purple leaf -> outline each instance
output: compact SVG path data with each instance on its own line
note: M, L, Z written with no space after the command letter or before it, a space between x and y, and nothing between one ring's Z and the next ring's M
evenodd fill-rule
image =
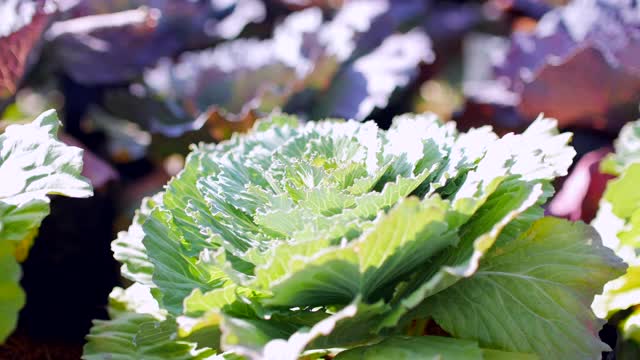
M385 108L395 89L408 85L419 73L418 67L419 63L431 63L434 59L434 55L431 50L431 43L425 33L419 30L415 30L406 34L398 34L389 36L378 48L343 68L333 81L331 86L322 97L313 114L313 118L336 117L363 120L376 108Z
M6 0L0 3L0 52L0 109L1 111L18 89L19 85L29 66L37 55L37 49L42 33L48 24L51 16L56 11L56 5L53 1L37 0Z
M185 131L194 130L204 125L211 116L210 111L245 115L255 109L268 110L277 106L282 106L296 89L322 79L311 79L322 66L326 67L330 78L336 67L319 46L315 35L322 24L322 15L318 9L310 9L290 15L275 31L274 37L266 40L242 39L224 43L212 49L182 54L176 62L165 58L154 68L144 74L144 84L133 85L129 96L120 92L107 93L107 107L112 112L133 120L143 122L146 128L171 136L177 136Z
M245 119L253 110L265 112L284 107L287 111L297 113L305 118L325 116L342 116L363 120L375 107L384 108L395 89L409 84L417 76L419 63L433 60L429 40L425 34L417 30L404 34L393 34L401 27L420 15L425 6L422 1L376 1L352 1L345 4L333 18L326 20L319 9L313 8L292 14L274 30L273 37L265 40L242 39L222 44L213 49L186 53L174 61L167 59L145 74L144 83L132 87L130 99L121 94L106 96L111 100L118 98L118 102L106 101L109 110L127 118L141 118L148 128L173 136L211 122L212 114L224 114L225 118ZM123 109L148 108L150 116L141 111L135 115L121 113ZM130 106L122 106L124 101L128 101ZM131 105L137 102L140 106Z
M300 10L312 7L319 7L325 9L333 9L338 8L344 4L345 0L273 0L274 3L280 4L286 7L291 10Z
M187 49L205 47L221 39L233 38L250 22L261 21L264 15L264 7L259 0L215 1L160 0L134 1L119 2L115 1L101 2L85 0L70 10L69 14L83 15L55 23L47 33L47 38L51 43L52 55L58 65L76 82L89 85L118 83L129 81L140 75L145 68L154 66L161 57L172 56Z
M533 33L514 33L508 51L495 65L492 83L474 86L481 91L467 91L470 107L468 116L473 117L479 103L488 109L504 106L512 106L518 118L515 125L512 118L501 119L495 111L489 111L485 114L477 112L477 116L489 115L495 119L477 117L477 121L488 120L495 125L512 129L523 127L541 112L548 116L559 118L560 127L576 126L616 133L624 122L637 116L637 105L640 100L640 59L637 55L640 51L640 16L636 5L603 0L579 0L549 12L539 22ZM487 102L482 99L483 87L497 87L515 96L516 100L510 105L500 101Z
M111 182L119 180L119 174L109 163L99 157L84 146L84 145L74 138L65 134L61 134L60 137L62 141L68 145L79 147L83 149L82 160L83 166L81 175L89 179L94 190L99 191L105 191Z
M608 148L603 148L587 153L581 158L565 181L561 189L556 195L549 205L547 212L551 215L566 218L573 221L580 220L589 222L594 218L598 208L599 201L606 187L607 181L611 179L611 175L601 173L599 169L600 163L605 156L612 151Z

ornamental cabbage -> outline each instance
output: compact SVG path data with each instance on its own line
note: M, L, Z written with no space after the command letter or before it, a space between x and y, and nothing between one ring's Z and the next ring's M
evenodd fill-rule
M615 154L611 154L602 162L601 171L618 176L618 178L610 181L601 200L598 213L592 224L601 233L604 243L615 251L629 266L626 274L606 284L604 293L596 298L593 304L593 308L596 314L601 317L610 318L615 314L620 312L622 318L618 323L622 340L631 340L637 343L635 355L628 355L630 358L640 356L640 189L640 121L625 124L615 144Z
M9 125L0 137L0 343L4 342L16 326L18 313L25 303L25 294L19 283L21 276L21 269L19 263L25 260L42 221L49 213L49 199L46 194L52 194L76 197L87 197L92 195L91 185L80 174L82 167L82 150L62 143L56 137L60 124L55 111L49 110L41 115L30 124L20 125Z
M122 263L122 274L135 283L127 289L113 289L109 321L96 320L84 350L84 359L211 359L218 358L311 359L337 355L337 359L431 356L446 358L506 358L597 359L607 347L596 335L603 322L591 312L590 303L606 282L622 274L626 268L589 225L544 217L542 206L552 194L551 180L566 173L576 152L567 144L571 135L558 133L555 120L539 118L523 134L498 137L488 126L458 134L453 122L443 123L430 114L397 116L389 130L380 130L375 124L333 120L300 124L295 117L274 114L256 123L251 133L214 145L201 144L193 148L183 171L170 181L163 192L145 200L128 231L120 233L112 246L116 258Z

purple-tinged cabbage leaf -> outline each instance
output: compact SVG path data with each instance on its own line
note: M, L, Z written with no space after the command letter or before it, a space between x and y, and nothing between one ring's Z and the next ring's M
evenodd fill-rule
M640 47L640 19L636 2L601 0L577 0L546 13L532 32L515 32L511 38L510 45L503 56L497 56L491 79L468 87L467 95L469 99L464 117L471 121L478 121L477 117L482 116L483 121L508 129L523 128L541 112L559 119L561 128L574 127L592 128L616 134L624 123L622 119L637 116L637 105L640 99L640 64L637 54ZM488 96L490 91L496 96Z
M564 181L561 188L551 201L547 209L548 213L554 216L566 218L574 221L581 220L586 222L590 222L594 219L599 208L599 202L605 190L607 183L613 176L601 172L600 168L603 161L611 151L609 148L602 148L584 154L576 164L570 174Z
M258 0L212 1L168 0L95 1L85 0L68 10L70 18L53 24L46 34L49 45L50 55L66 74L79 83L89 85L116 84L136 79L146 68L154 66L161 57L174 56L188 49L207 47L217 41L236 37L248 23L262 21L265 12L264 5Z
M265 113L279 107L307 119L337 117L363 120L376 108L385 108L396 90L409 85L419 74L419 64L433 61L430 42L425 32L417 28L405 33L399 31L425 12L425 5L420 1L393 2L385 0L347 2L330 20L316 7L291 14L275 29L272 37L267 39L240 39L222 44L212 49L184 53L175 61L166 59L145 73L143 83L131 85L128 95L123 90L107 93L106 106L109 111L122 117L143 123L146 128L172 136L207 125L213 128L216 124L210 119L222 116L229 119L245 120L254 111Z
M49 22L52 14L56 8L52 0L5 0L0 5L0 54L0 112L16 92L23 77L34 59L33 53L39 43L42 34Z
M325 9L329 9L338 8L342 6L345 1L343 0L268 0L266 1L284 6L289 9L296 11L311 7L319 7Z

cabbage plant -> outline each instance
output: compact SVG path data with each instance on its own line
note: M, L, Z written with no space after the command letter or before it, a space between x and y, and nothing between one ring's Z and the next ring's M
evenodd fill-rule
M617 324L622 341L636 342L635 350L630 346L617 346L620 359L640 357L640 167L640 120L624 126L615 144L615 154L611 154L602 163L602 171L619 177L609 182L600 204L599 212L592 223L602 235L604 243L615 251L629 266L627 272L622 276L606 284L604 293L596 298L593 304L593 309L598 316L610 318L619 313ZM634 351L633 355L624 353Z
M555 120L540 118L521 134L498 137L488 126L458 134L454 122L443 123L430 114L397 116L389 130L380 130L375 124L333 120L300 124L295 117L276 114L258 121L251 132L214 145L201 144L193 148L183 171L169 182L163 192L145 200L128 231L120 233L112 246L116 258L122 263L122 274L134 282L128 289L115 288L110 298L110 321L95 321L84 350L84 359L206 359L221 358L274 359L359 358L530 359L597 359L607 347L596 335L603 323L589 308L593 298L606 282L624 273L625 265L588 225L544 216L542 206L552 194L551 180L566 173L576 152L567 144L572 135L558 133Z
M42 221L49 213L49 199L46 194L52 194L76 197L87 197L92 195L92 189L87 180L80 175L82 167L82 150L62 143L56 138L60 123L54 110L49 110L41 115L30 124L20 125L9 125L0 137L0 343L4 342L16 326L19 311L25 304L25 294L19 283L21 276L20 262L25 260Z

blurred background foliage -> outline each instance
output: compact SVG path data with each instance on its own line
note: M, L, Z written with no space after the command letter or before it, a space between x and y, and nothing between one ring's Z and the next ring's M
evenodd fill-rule
M120 280L108 246L117 231L127 228L142 197L155 193L181 168L191 143L221 141L235 132L248 130L258 117L273 110L294 113L306 120L334 117L375 121L382 127L388 127L393 116L406 112L432 111L444 119L454 119L462 129L490 124L500 133L523 130L539 113L558 118L561 129L573 131L579 160L570 186L560 191L548 212L561 216L589 221L593 216L608 177L599 173L598 165L623 124L637 118L640 95L640 6L629 0L309 0L1 0L0 9L0 132L8 124L29 121L45 109L57 108L64 124L64 141L85 148L84 172L97 190L93 199L55 199L51 216L44 222L40 237L26 263L23 285L30 296L17 332L0 351L0 358L37 358L53 351L55 359L78 358L91 319L105 317L104 307L109 291ZM615 330L604 328L604 339L615 345Z

